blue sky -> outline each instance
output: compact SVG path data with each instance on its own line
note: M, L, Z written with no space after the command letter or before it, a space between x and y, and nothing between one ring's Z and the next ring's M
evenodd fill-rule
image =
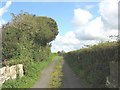
M57 23L59 28L59 34L62 35L63 35L68 31L72 29L71 25L74 12L72 11L76 8L86 8L86 6L95 5L96 8L94 8L91 10L90 10L94 15L94 17L98 16L97 9L98 11L98 2L78 2L80 3L76 2L72 3L73 2L46 2L48 3L44 2L13 2L10 7L9 6L8 12L6 12L3 16L3 17L6 21L10 21L11 18L10 13L12 13L12 12L17 14L21 12L19 11L22 10L26 12L30 12L29 13L38 15L42 16L46 16L51 17L56 20ZM5 5L5 1L4 3L2 3L0 7L4 6Z
M55 52L63 50L67 52L70 51L82 48L85 45L90 45L95 44L102 41L109 41L114 40L116 39L111 39L107 36L113 35L117 35L118 33L117 26L118 28L118 17L116 17L118 14L118 1L120 0L102 0L98 2L11 2L11 0L8 0L7 3L5 2L0 3L0 26L5 23L11 20L10 12L11 13L19 14L21 10L22 10L31 14L35 14L41 16L47 16L52 18L56 21L58 25L59 33L56 38L52 43L52 47L51 48L52 52Z

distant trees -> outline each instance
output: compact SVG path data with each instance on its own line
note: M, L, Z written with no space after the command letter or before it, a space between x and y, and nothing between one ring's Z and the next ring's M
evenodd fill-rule
M17 58L23 56L29 57L35 60L42 60L49 55L50 51L50 47L49 43L53 40L54 40L58 33L58 29L57 24L52 18L47 17L43 17L29 14L30 13L23 12L17 15L13 14L12 15L12 21L7 24L3 26L2 31L2 35L3 55L3 59L9 59L14 57Z
M61 55L65 54L65 51L64 50L56 52L61 56Z

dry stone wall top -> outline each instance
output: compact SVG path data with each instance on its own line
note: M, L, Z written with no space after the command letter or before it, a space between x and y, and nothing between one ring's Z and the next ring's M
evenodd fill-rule
M18 74L19 77L22 77L24 72L23 69L23 64L16 64L18 65L14 65L10 67L8 66L0 68L0 85L2 85L6 80L11 79L16 79Z

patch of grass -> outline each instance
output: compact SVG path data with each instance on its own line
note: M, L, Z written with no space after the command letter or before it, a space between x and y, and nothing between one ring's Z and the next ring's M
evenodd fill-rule
M62 68L62 62L63 58L61 57L59 57L59 60L56 65L54 70L51 75L51 79L48 86L50 88L60 88L62 84L62 75L63 77Z
M42 70L46 67L48 66L48 63L49 65L52 61L57 55L58 54L52 54L51 57L50 55L48 59L41 62L36 62L26 63L26 65L24 65L24 70L25 74L22 78L18 78L14 80L9 80L5 82L2 86L2 89L4 90L4 88L31 88L39 78Z

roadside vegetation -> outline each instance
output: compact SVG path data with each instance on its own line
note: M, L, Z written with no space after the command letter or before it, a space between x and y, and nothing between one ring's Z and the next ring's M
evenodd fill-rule
M9 80L5 82L2 86L3 90L6 88L31 88L36 82L40 77L42 70L48 66L48 63L49 65L52 61L53 60L57 57L57 54L51 54L47 60L45 62L45 60L41 62L32 62L28 64L24 65L25 74L22 78L18 78L14 80Z
M4 83L2 87L3 88L30 88L36 81L40 75L40 72L51 62L53 58L55 58L57 54L52 54L50 49L51 47L51 46L50 42L55 39L58 33L58 31L57 24L55 20L49 17L38 16L27 13L22 11L21 13L17 15L12 13L12 20L2 27L2 47L3 45L2 52L2 65L5 66L10 65L8 66L19 64L23 64L24 68L24 75L22 78L18 78L15 80L9 80Z
M2 27L2 47L3 45L2 52L2 56L3 62L4 60L9 61L8 65L13 65L19 63L24 63L34 61L38 62L41 61L46 60L48 56L49 56L51 52L50 50L51 46L50 42L53 40L54 40L58 33L58 30L56 22L51 18L47 17L38 16L30 14L25 12L21 12L21 13L17 15L13 14L12 13L12 17L13 17L11 21ZM4 66L4 63L3 64Z
M90 47L83 48L79 50L74 51L66 53L65 55L64 53L64 60L66 60L69 64L72 70L78 75L80 79L84 86L85 85L87 87L101 88L102 86L102 88L106 87L106 77L110 76L111 73L110 72L110 62L118 62L118 53L119 43L117 42L106 42L104 43L99 43L98 45L88 46ZM112 73L114 74L111 78L111 80L114 79L115 74L116 74L113 70ZM115 79L117 83L118 78L116 76ZM114 67L112 67L113 69L114 70Z
M59 59L59 60L56 65L54 70L51 75L51 79L49 83L48 88L61 88L63 76L62 69L62 63L63 59L60 55L58 59Z

